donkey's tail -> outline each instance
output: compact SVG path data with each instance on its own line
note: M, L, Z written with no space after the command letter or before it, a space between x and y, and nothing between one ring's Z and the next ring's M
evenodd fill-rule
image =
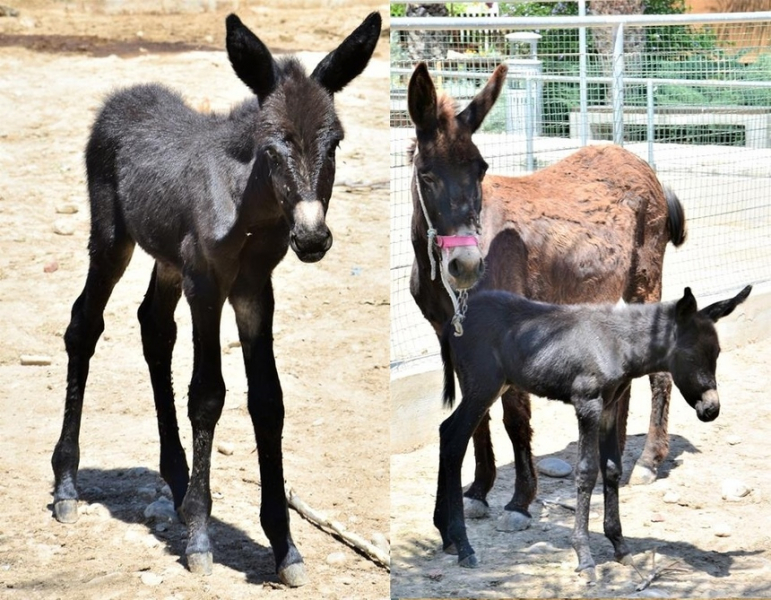
M443 405L448 408L452 408L455 400L455 390L454 367L452 359L452 354L449 341L449 337L451 328L449 326L444 329L440 340L441 350L441 355L444 367Z
M666 186L663 186L668 210L667 227L670 240L675 247L682 245L686 240L687 235L686 228L686 221L683 207L673 190Z

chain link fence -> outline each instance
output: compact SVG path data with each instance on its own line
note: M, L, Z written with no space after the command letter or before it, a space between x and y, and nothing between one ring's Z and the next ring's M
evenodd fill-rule
M690 238L681 249L668 248L664 274L664 299L677 297L688 284L699 297L734 290L745 284L771 281L771 50L769 46L771 13L748 13L744 15L591 16L511 18L499 16L500 5L474 4L477 15L461 17L409 17L392 19L391 34L391 290L391 362L394 367L437 352L434 331L425 323L409 293L409 278L413 257L409 229L412 205L409 193L410 170L405 151L414 134L407 110L407 83L417 62L427 62L437 87L455 98L462 108L484 84L496 65L505 62L509 65L508 85L474 139L494 174L521 175L554 163L585 144L615 141L650 162L661 180L677 193L686 210ZM601 2L592 2L590 8L601 14ZM570 3L554 3L555 13Z

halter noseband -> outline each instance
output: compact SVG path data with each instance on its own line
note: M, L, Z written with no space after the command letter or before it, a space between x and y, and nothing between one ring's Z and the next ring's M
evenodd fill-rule
M438 235L430 220L423 196L415 160L418 154L418 147L416 142L413 157L413 176L419 201L427 226L427 249L431 270L431 280L434 281L436 276L436 262L433 251L435 247L441 249L448 249L456 247L473 246L479 246L478 237L471 235ZM452 323L455 329L455 336L459 337L463 335L462 321L464 320L467 307L467 290L461 290L456 297L443 271L440 267L440 279L452 302L454 310L454 314L452 318Z

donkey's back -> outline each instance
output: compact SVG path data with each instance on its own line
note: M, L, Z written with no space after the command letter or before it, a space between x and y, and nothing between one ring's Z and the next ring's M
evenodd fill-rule
M678 245L684 241L684 221L682 207L673 192L662 187L652 169L637 156L617 146L588 146L553 165L525 177L488 176L484 182L483 232L485 236L484 245L491 248L495 238L507 227L514 227L526 246L528 263L526 290L514 290L540 300L561 303L633 301L658 301L661 291L661 274L665 247L668 242ZM494 254L486 257L496 274L495 261L507 259ZM486 287L499 288L498 282L492 281Z
M160 84L143 84L117 91L106 100L94 124L86 149L86 161L92 216L92 236L109 236L116 232L124 232L154 257L180 266L182 259L183 231L195 231L221 240L227 236L236 221L235 209L246 186L254 152L253 133L248 127L254 120L238 119L238 110L229 116L199 113L188 106L179 94ZM259 111L257 99L249 99L239 111Z

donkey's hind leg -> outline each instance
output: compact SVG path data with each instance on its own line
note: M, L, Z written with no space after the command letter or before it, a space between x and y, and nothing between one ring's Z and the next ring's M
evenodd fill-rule
M495 527L501 531L520 531L528 528L531 522L531 516L528 509L535 497L537 488L537 476L533 462L531 445L532 431L530 424L531 412L529 395L521 390L510 388L502 395L503 415L504 425L513 446L516 472L515 489L512 499L505 507L505 511Z
M51 459L55 478L54 491L54 515L62 523L74 523L77 519L77 474L79 462L79 438L84 392L90 364L98 340L104 329L103 312L114 287L124 272L133 252L134 242L118 228L107 235L101 235L97 226L92 226L90 243L90 264L84 289L72 307L70 322L64 337L65 345L68 356L67 381L64 416L61 434Z
M672 384L672 379L669 373L662 372L649 375L652 397L650 423L645 445L642 453L635 465L629 481L633 484L650 484L656 480L659 467L667 456L669 451L668 418Z
M156 261L145 298L139 308L138 313L141 329L144 355L149 369L153 390L160 437L160 473L172 491L175 508L179 508L185 495L189 480L189 471L184 450L180 442L172 382L171 367L172 354L176 339L177 329L174 319L174 312L181 295L181 275L174 269Z

